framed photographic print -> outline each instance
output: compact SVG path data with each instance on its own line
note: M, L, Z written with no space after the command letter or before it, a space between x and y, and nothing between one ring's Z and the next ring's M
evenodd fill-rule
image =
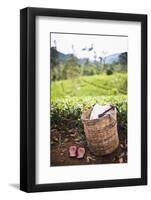
M68 10L40 8L26 8L21 10L20 15L20 134L20 189L27 192L32 192L64 190L127 186L147 184L147 16L142 14L132 14L86 11Z

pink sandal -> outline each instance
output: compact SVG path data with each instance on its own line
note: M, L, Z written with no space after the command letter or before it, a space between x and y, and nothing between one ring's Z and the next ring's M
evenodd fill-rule
M77 158L80 159L84 157L85 153L85 148L81 147L80 146L77 150Z
M76 157L77 147L75 146L70 146L69 149L69 156L72 157Z

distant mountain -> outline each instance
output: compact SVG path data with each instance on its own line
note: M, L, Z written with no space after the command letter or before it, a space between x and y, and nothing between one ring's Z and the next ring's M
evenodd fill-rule
M125 62L127 63L127 52L122 52L124 53L118 53L110 55L105 57L105 64L111 64ZM56 50L54 47L51 47L51 52L52 50L54 54L54 51L56 55L57 53L58 60L60 63L64 63L68 61L71 58L72 54L65 54ZM77 58L79 64L85 64L87 62L87 58ZM94 63L94 60L89 60L90 63Z
M58 58L59 62L63 63L66 62L71 58L72 54L64 54L58 51ZM78 62L78 64L85 64L87 60L87 58L77 58Z
M58 51L58 56L57 54L59 62L63 62L63 63L68 61L72 55L73 54L64 54Z
M85 64L86 63L88 59L86 58L78 58L78 64Z
M108 64L121 63L125 62L123 63L127 63L127 52L122 52L124 53L118 53L110 55L106 57L105 58L105 63Z
M56 50L54 47L51 47L51 55L57 55L57 58L60 63L65 63L66 62L71 58L72 54L65 54ZM78 64L85 64L87 60L87 58L77 58L78 62Z
M110 55L106 57L105 58L105 63L108 64L112 64L119 61L119 55L121 54L117 53L115 54Z

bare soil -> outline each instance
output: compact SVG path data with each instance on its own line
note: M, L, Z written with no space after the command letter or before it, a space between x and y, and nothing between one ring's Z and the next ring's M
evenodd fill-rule
M50 165L53 166L57 166L78 165L99 164L121 163L127 163L127 136L124 132L123 134L122 131L118 126L118 131L119 135L120 143L119 147L111 154L104 156L96 156L91 153L88 148L86 140L84 133L82 135L81 131L77 128L73 128L68 130L67 132L63 130L62 131L56 127L56 128L51 129L51 136L50 140L51 144L51 158ZM84 158L80 159L74 158L70 158L69 155L69 147L73 145L75 145L78 147L84 147L86 151Z

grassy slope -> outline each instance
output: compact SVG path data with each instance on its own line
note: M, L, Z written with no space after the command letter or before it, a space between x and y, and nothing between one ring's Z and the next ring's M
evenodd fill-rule
M92 96L100 96L119 95L126 95L127 93L127 74L114 74L109 76L105 75L100 75L88 76L78 77L74 79L65 80L57 81L51 83L51 97L52 99L70 97Z

